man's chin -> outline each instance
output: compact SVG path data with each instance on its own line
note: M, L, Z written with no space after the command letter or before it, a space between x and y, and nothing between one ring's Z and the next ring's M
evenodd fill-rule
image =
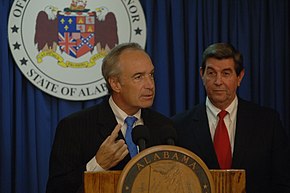
M153 100L148 100L146 101L142 101L141 103L141 107L144 108L148 108L152 106L153 104Z

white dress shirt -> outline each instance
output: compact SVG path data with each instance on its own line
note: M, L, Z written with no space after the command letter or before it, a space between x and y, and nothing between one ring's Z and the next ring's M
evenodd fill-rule
M237 96L236 96L232 103L225 109L228 113L225 117L224 120L225 124L227 128L230 141L232 154L233 154L234 148L234 142L235 138L236 126L237 114L238 100ZM206 99L206 111L208 119L212 140L214 140L214 136L215 132L218 122L219 119L218 114L222 109L219 109L212 104L208 97Z

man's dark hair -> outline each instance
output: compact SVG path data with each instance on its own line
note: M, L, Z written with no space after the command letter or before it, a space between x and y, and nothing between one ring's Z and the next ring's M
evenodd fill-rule
M219 59L217 60L233 58L235 65L235 70L237 75L237 77L244 68L243 65L243 58L242 54L233 47L234 46L228 43L216 43L207 47L203 53L202 58L202 66L201 66L203 73L205 72L206 64L207 59L212 58Z

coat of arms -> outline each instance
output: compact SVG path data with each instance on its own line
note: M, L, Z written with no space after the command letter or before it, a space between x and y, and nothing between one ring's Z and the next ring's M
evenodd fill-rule
M43 11L40 11L37 16L35 30L35 37L34 42L37 46L38 52L45 52L47 57L47 52L54 53L59 47L61 53L65 53L75 58L78 58L95 49L98 51L98 57L94 56L94 58L98 58L104 56L114 47L119 44L118 37L117 21L114 13L109 11L107 7L103 6L97 8L93 11L86 9L87 1L81 0L72 0L70 7L61 11L57 8L51 5L46 6ZM93 63L84 66L79 64L78 67L89 67L95 64ZM63 65L73 67L69 62Z
M22 72L34 85L46 92L54 96L70 100L87 100L97 98L108 94L105 81L102 75L101 70L102 59L107 55L110 50L120 43L127 42L136 42L145 48L146 34L146 22L142 8L138 0L131 1L119 0L74 0L66 1L52 0L48 1L44 0L37 0L21 1L21 6L19 6L19 1L15 0L11 8L8 25L9 45L15 61Z

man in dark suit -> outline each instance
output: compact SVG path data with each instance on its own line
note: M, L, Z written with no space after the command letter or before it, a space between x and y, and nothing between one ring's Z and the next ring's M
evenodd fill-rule
M200 75L203 81L207 95L205 104L200 104L188 111L177 115L173 117L174 123L178 136L178 145L186 148L197 154L206 164L211 169L246 169L246 193L290 193L290 154L289 145L285 131L282 125L277 112L271 109L259 106L253 103L243 100L236 95L236 90L240 85L244 75L242 56L232 45L224 43L217 43L210 46L204 51L202 65L200 69ZM221 111L225 112L224 118L218 116ZM222 127L224 128L223 139L220 139Z
M154 73L154 67L150 58L146 52L137 43L125 43L117 46L103 59L102 72L111 95L100 104L76 113L60 121L57 128L50 159L49 179L47 185L47 193L68 193L83 192L82 184L84 171L122 170L129 161L134 156L134 152L129 151L125 138L128 125L126 121L127 117L134 118L133 126L140 125L148 126L150 137L146 147L162 144L162 136L159 130L166 126L172 126L172 120L149 108L153 102L155 94Z

